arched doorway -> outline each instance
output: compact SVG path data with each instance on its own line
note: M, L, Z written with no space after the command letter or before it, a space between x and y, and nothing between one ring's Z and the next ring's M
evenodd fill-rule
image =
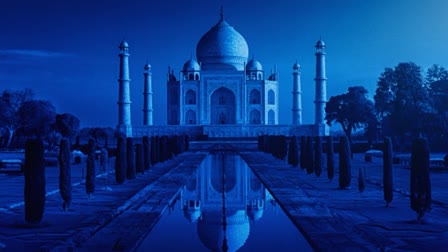
M233 92L227 88L221 87L214 91L211 96L211 105L210 109L211 119L210 124L235 124L236 118L236 105L235 100L236 102L235 96Z
M260 113L257 109L253 109L250 113L250 122L248 123L253 124L260 124L261 122L260 117L261 117Z
M196 124L196 115L194 111L190 109L186 113L185 120L185 124Z

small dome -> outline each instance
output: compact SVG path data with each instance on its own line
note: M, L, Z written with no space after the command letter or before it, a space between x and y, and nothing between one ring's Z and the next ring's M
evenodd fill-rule
M127 42L126 41L122 41L119 46L119 48L129 48L129 46Z
M321 38L316 44L316 46L314 47L319 48L324 48L325 46L325 44L323 40Z
M262 208L252 208L248 207L247 213L249 218L252 220L257 221L263 216L264 209Z
M150 70L151 69L151 65L147 63L146 65L145 63L144 70Z
M191 223L193 223L197 221L200 218L201 214L201 210L199 208L195 209L189 208L184 208L183 213L184 213L184 217Z
M248 45L244 37L225 21L222 19L206 33L201 38L197 45L196 52L198 61L201 62L202 69L220 69L227 68L239 70L244 70L244 62L247 62L248 54L249 50Z
M199 71L200 71L200 66L196 60L192 59L189 60L184 64L183 69L184 72Z
M246 67L246 71L262 71L262 67L261 63L253 58L247 63Z

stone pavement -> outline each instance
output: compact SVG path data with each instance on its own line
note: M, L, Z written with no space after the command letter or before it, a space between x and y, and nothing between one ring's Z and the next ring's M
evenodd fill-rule
M308 174L303 170L289 166L285 161L276 159L270 155L259 152L244 152L242 156L294 223L302 232L315 250L322 251L447 251L448 245L448 182L448 172L432 172L431 177L434 203L431 212L426 213L422 224L416 224L416 213L411 210L408 190L409 186L409 170L398 166L394 166L394 198L390 206L386 209L382 188L382 159L374 159L372 163L366 163L361 155L354 155L351 188L346 190L338 190L338 173L335 171L335 178L330 182L325 171L318 177L313 174ZM368 183L364 192L358 192L358 182L357 178L359 166L365 168Z
M85 164L72 165L72 180L73 184L71 209L66 212L62 211L62 200L58 190L58 182L59 170L58 166L46 168L46 185L47 195L44 214L41 224L32 226L24 222L24 206L23 202L24 178L23 174L0 174L0 251L77 251L80 244L84 243L101 230L115 220L121 220L120 215L130 208L142 207L142 199L148 199L151 203L152 195L147 195L153 183L159 179L166 179L175 168L186 167L192 170L194 165L201 162L206 154L189 152L177 156L171 160L157 164L143 174L138 174L136 179L128 180L122 185L116 184L113 169L114 159L109 159L109 173L97 176L94 198L89 200L85 191L85 185L82 179L82 169ZM158 202L157 209L161 211L160 205L166 204L174 191L170 191L163 200ZM173 184L173 190L179 190L179 184ZM114 244L109 244L107 251L112 250ZM96 167L98 172L99 165L97 162ZM186 169L185 174L190 170Z

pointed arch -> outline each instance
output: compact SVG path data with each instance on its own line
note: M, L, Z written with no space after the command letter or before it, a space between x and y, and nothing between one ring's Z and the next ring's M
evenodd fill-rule
M268 124L275 124L275 114L274 110L270 109L268 112Z
M224 87L220 87L213 92L210 97L210 115L211 113L210 122L212 124L235 124L236 120L236 101L235 94L229 89Z
M275 105L275 93L271 88L268 92L268 104L271 105Z
M249 104L260 104L261 97L260 93L261 92L256 89L252 89L250 92L249 97Z
M192 110L191 109L187 111L185 117L185 124L190 124L188 125L196 124L196 113Z
M190 104L188 105L196 104L196 94L194 90L190 89L185 93L185 101L184 99L185 104Z
M259 110L255 109L253 109L252 111L251 109L250 115L250 119L249 123L252 124L260 124L261 122L261 114Z

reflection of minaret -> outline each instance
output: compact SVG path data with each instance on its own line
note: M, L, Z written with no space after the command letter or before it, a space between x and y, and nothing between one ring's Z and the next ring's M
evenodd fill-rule
M143 119L144 126L145 125L153 125L153 118L152 97L152 77L151 66L147 63L144 67L144 94L143 92L144 98Z
M325 114L326 92L326 80L327 80L326 76L325 55L326 55L325 50L325 43L320 39L316 44L316 72L315 83L316 87L315 92L315 125L324 124Z
M293 113L292 120L292 124L294 125L298 125L302 124L302 114L301 93L301 88L300 73L301 75L300 69L300 65L296 62L293 66L293 90L292 95L293 93L293 98L292 115Z
M226 221L226 174L225 169L226 165L225 162L225 158L221 153L222 157L222 173L223 171L222 180L222 205L223 231L223 239L222 250L223 252L227 252L228 250L227 240L226 233L227 222Z
M130 105L131 107L130 94L130 89L129 66L129 47L127 42L123 41L119 47L120 51L119 55L120 59L119 74L119 80L118 78L119 86L119 92L118 109L119 114L117 131L127 137L132 137L131 114Z

